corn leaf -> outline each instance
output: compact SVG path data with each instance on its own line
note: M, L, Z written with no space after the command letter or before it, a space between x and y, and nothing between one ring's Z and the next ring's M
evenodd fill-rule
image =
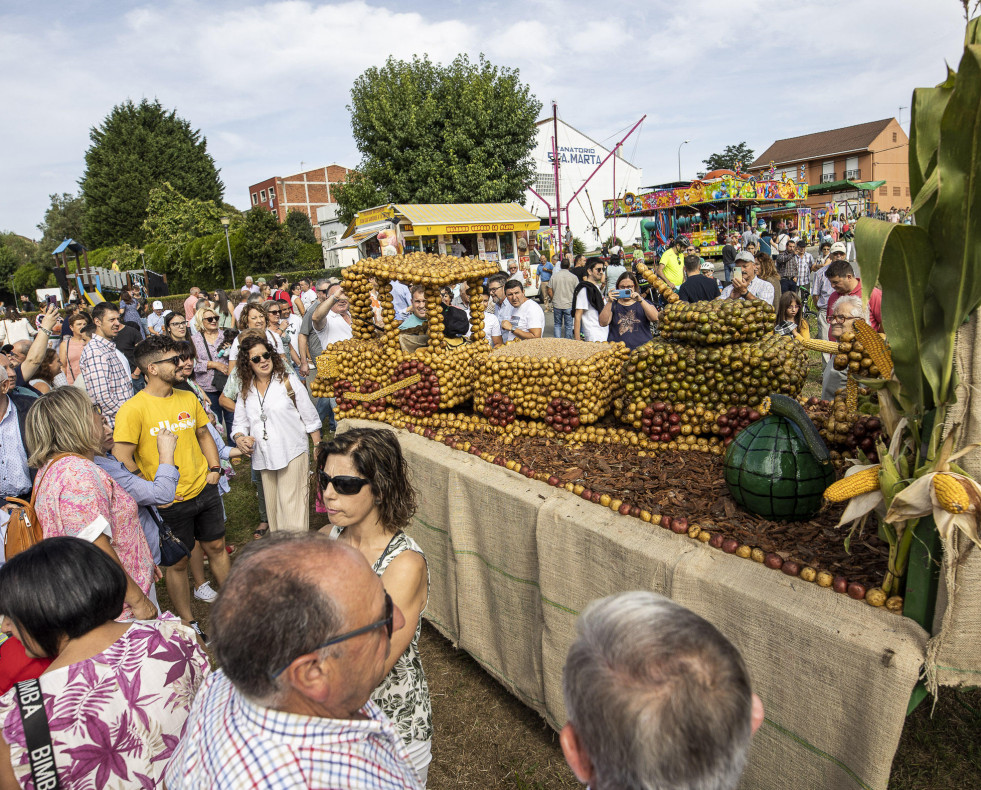
M930 351L926 329L932 325L923 322L927 313L926 292L935 257L930 238L924 228L862 218L856 226L857 256L862 274L863 300L867 300L878 279L887 297L882 300L882 323L891 347L896 376L902 385L903 395L922 413L931 403L939 389L943 358L943 346L934 342ZM942 334L941 326L934 324L931 330L937 334ZM936 313L940 308L933 303L931 312Z
M928 302L932 293L940 308L941 326L934 330L932 323L936 317L925 303L925 318L931 334L941 330L947 334L943 343L936 343L933 337L924 337L928 342L922 352L943 350L943 364L940 387L936 394L938 403L945 403L952 387L953 369L953 339L957 330L981 302L981 46L973 45L965 48L956 79L941 120L937 165L939 180L936 202L929 223L929 234L939 254L939 260L930 273L929 287L925 292Z
M918 88L914 90L911 107L909 161L910 189L918 224L927 227L935 199L939 177L936 171L937 153L940 137L940 123L955 82L956 73L948 67L946 80L934 88Z

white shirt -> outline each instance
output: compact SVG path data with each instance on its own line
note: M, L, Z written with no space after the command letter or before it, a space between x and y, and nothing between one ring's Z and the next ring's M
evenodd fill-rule
M309 309L311 305L317 301L316 288L312 287L307 290L300 293L300 298L305 308Z
M578 294L574 308L574 310L585 310L581 317L581 328L587 342L606 342L608 339L608 333L609 327L604 327L599 324L599 312L589 304L588 295L585 288Z
M529 331L535 328L544 329L545 321L544 311L538 303L527 298L520 307L514 308L509 319L514 328ZM505 343L516 338L515 333L506 330L504 339Z
M508 300L506 298L503 303L495 308L494 314L500 323L511 319L514 309ZM503 336L506 343L509 339L513 339L513 334L509 332L504 332Z
M298 339L302 318L294 313L289 313L287 319L289 327L284 334L289 334L289 341L292 348L299 355Z
M147 326L158 334L162 332L164 327L164 321L165 317L163 313L157 316L156 312L151 312L147 317Z
M492 337L502 337L502 329L499 321L493 312L484 312L484 330L485 336L489 343L493 346Z
M313 328L321 342L322 347L325 348L330 344L353 338L353 333L352 326L345 320L344 316L331 309L327 314L325 323L322 329Z
M295 374L289 372L288 377L297 402L295 408L284 383L274 376L264 396L260 397L254 381L245 400L240 393L236 401L232 432L233 436L240 433L255 438L252 467L256 469L275 470L284 469L294 459L308 452L309 444L307 434L320 429L322 423L304 385ZM264 424L261 418L262 413L267 418Z
M759 277L755 277L748 285L748 292L759 299L772 305L774 297L774 289L773 285ZM734 287L730 284L723 289L720 299L727 299L731 294Z
M283 355L285 351L280 337L270 329L266 329L266 336L269 342L277 353ZM237 361L239 345L239 337L236 337L230 347L228 357L229 361Z

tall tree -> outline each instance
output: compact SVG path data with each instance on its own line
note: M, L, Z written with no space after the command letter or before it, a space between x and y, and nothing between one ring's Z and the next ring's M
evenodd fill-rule
M51 204L45 213L43 221L36 226L42 233L40 244L41 249L49 253L63 241L68 238L84 243L84 236L83 229L85 210L85 202L80 194L75 195L66 192L61 194L50 194Z
M286 222L287 232L294 241L298 243L316 243L317 240L309 217L305 212L296 210L290 210L287 214Z
M136 106L129 100L113 108L101 125L90 131L91 144L85 156L86 169L80 182L85 204L84 239L93 247L122 243L138 245L143 241L141 229L146 214L150 191L167 181L185 198L221 202L223 186L213 159L207 152L207 140L174 110L168 112L156 101L150 102L145 99Z
M755 157L754 151L748 147L744 141L736 145L727 145L721 153L714 153L703 161L707 171L719 169L726 169L735 170L739 162L744 170L751 164Z
M389 58L384 67L367 69L353 84L351 106L353 134L362 156L358 175L338 192L342 221L349 221L358 210L385 202L432 203L519 201L534 176L534 164L530 155L535 145L536 123L541 104L520 80L518 70L495 67L481 55L476 64L461 54L447 66L432 63L427 57L415 57L409 62Z
M246 214L242 234L242 245L247 265L254 271L267 271L277 268L287 268L292 261L293 249L286 227L280 224L276 216L263 206L255 206Z
M167 272L187 276L193 274L186 268L187 259L183 254L186 247L195 239L222 231L220 220L224 213L222 207L213 201L187 198L166 182L162 186L152 188L149 194L145 220L142 224L142 236L146 243L160 245L166 252Z

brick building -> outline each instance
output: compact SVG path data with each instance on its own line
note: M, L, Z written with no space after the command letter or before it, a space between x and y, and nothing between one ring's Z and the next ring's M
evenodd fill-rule
M806 181L814 192L803 203L808 206L820 207L839 196L864 191L881 212L894 206L899 209L908 209L911 205L908 164L908 137L894 117L848 127L777 140L747 168L747 172L758 173L769 168L772 162L778 178L786 171L798 181Z
M320 231L317 218L317 208L335 202L331 189L335 186L346 181L350 169L335 164L284 177L272 177L250 186L250 207L262 205L275 213L280 222L284 222L289 210L303 211L309 218L319 241Z

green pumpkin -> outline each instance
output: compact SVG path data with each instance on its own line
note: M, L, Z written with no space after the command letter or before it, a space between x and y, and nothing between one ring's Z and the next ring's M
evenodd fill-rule
M773 395L771 413L739 432L729 446L725 456L725 478L731 494L737 503L751 512L765 518L792 521L809 519L822 507L824 490L837 479L827 448L799 403L785 396Z

